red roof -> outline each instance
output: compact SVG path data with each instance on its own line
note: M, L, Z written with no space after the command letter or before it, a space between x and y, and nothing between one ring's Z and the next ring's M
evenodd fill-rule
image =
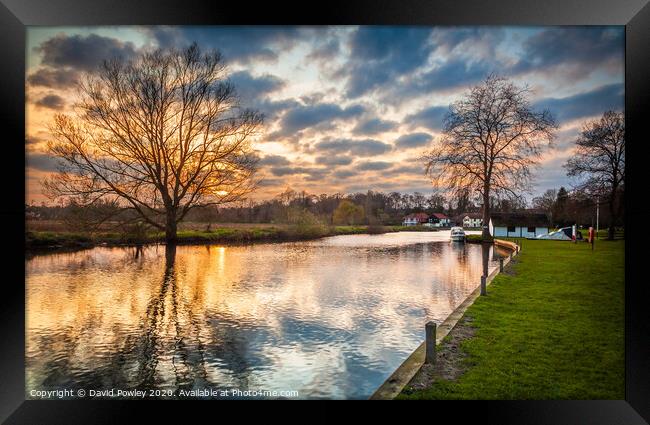
M415 219L419 222L426 222L428 219L428 215L425 213L414 213L406 216L405 219L411 219L411 218Z
M439 219L448 219L448 217L443 213L433 213L432 216Z

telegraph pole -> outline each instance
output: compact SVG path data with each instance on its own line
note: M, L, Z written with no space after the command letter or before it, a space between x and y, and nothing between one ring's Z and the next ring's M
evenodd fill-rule
M597 209L596 214L597 212L596 219L596 236L598 239L599 223L599 197L597 197Z

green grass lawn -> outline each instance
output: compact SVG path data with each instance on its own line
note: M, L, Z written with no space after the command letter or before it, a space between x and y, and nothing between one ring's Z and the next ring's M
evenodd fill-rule
M624 399L624 241L607 241L599 240L592 252L589 244L554 241L524 241L522 252L507 273L499 274L488 288L488 297L480 297L466 312L476 329L475 336L462 342L460 348L468 354L464 362L468 370L455 381L437 381L429 388L408 394L404 392L397 398L406 399Z

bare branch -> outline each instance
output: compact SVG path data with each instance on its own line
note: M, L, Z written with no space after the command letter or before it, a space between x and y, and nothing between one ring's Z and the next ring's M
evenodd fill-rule
M56 117L51 129L54 140L49 144L50 152L62 160L60 172L45 182L46 191L52 197L92 196L96 198L117 196L125 206L133 208L150 225L167 231L168 238L175 238L177 224L193 206L222 204L242 199L255 187L251 183L257 168L257 162L252 154L251 139L263 124L263 116L257 112L241 109L234 88L226 79L226 69L219 52L211 51L203 54L196 44L184 50L154 51L129 62L117 60L105 61L98 74L87 76L80 87L80 100L75 106L75 115Z
M425 153L422 159L435 187L457 194L465 192L478 192L483 199L485 224L489 219L489 201L491 196L520 197L521 192L529 190L532 174L531 170L538 164L542 151L552 145L557 124L549 111L534 112L528 100L529 91L528 87L518 87L503 77L489 75L482 84L474 87L460 100L452 104L444 121L443 134L432 150Z

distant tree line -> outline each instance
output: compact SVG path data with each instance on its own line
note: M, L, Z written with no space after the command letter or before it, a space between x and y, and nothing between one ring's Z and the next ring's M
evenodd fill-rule
M419 212L431 213L444 213L451 217L465 213L479 212L481 207L477 199L473 198L468 191L460 191L452 196L437 194L426 195L418 192L410 193L369 191L346 194L313 194L288 188L272 199L261 201L245 200L225 206L210 206L194 209L185 217L185 221L212 223L228 222L251 223L303 224L318 223L328 225L396 225L401 223L406 215ZM33 204L26 206L28 219L37 220L58 220L77 230L90 231L101 227L106 228L111 224L122 226L126 224L133 225L139 221L139 215L128 209L122 208L114 202L100 201L88 206L70 200L57 205ZM516 201L493 198L491 207L496 211L520 210L527 206L524 200Z
M533 198L532 203L533 208L546 213L551 224L556 227L564 227L576 224L585 227L593 226L595 229L598 219L600 228L619 227L624 226L624 218L623 192L620 188L615 203L616 214L612 216L608 203L609 196L599 198L584 190L576 189L568 192L566 188L562 187L558 189L549 189L540 196ZM597 218L597 213L598 203L600 203L599 213Z
M368 191L348 194L313 194L288 188L272 199L257 202L250 200L219 207L213 206L195 209L188 214L186 221L208 223L268 223L291 224L360 225L396 225L401 223L406 215L417 212L434 213L444 213L452 218L465 213L479 213L482 209L479 200L471 197L467 191L447 197L441 194L425 195L419 192L409 193ZM561 227L576 224L596 227L596 198L590 193L583 190L568 190L562 186L560 189L549 189L540 196L533 198L529 206L524 199L491 199L491 210L497 212L521 211L527 208L546 213L551 225ZM68 201L54 206L30 204L26 206L27 218L31 220L59 220L69 228L81 231L91 231L102 228L138 226L139 216L129 209L122 208L114 202L103 201L87 206ZM611 219L607 202L608 196L600 199L600 228L607 228ZM621 189L615 207L618 212L614 222L615 226L623 226L623 194Z

